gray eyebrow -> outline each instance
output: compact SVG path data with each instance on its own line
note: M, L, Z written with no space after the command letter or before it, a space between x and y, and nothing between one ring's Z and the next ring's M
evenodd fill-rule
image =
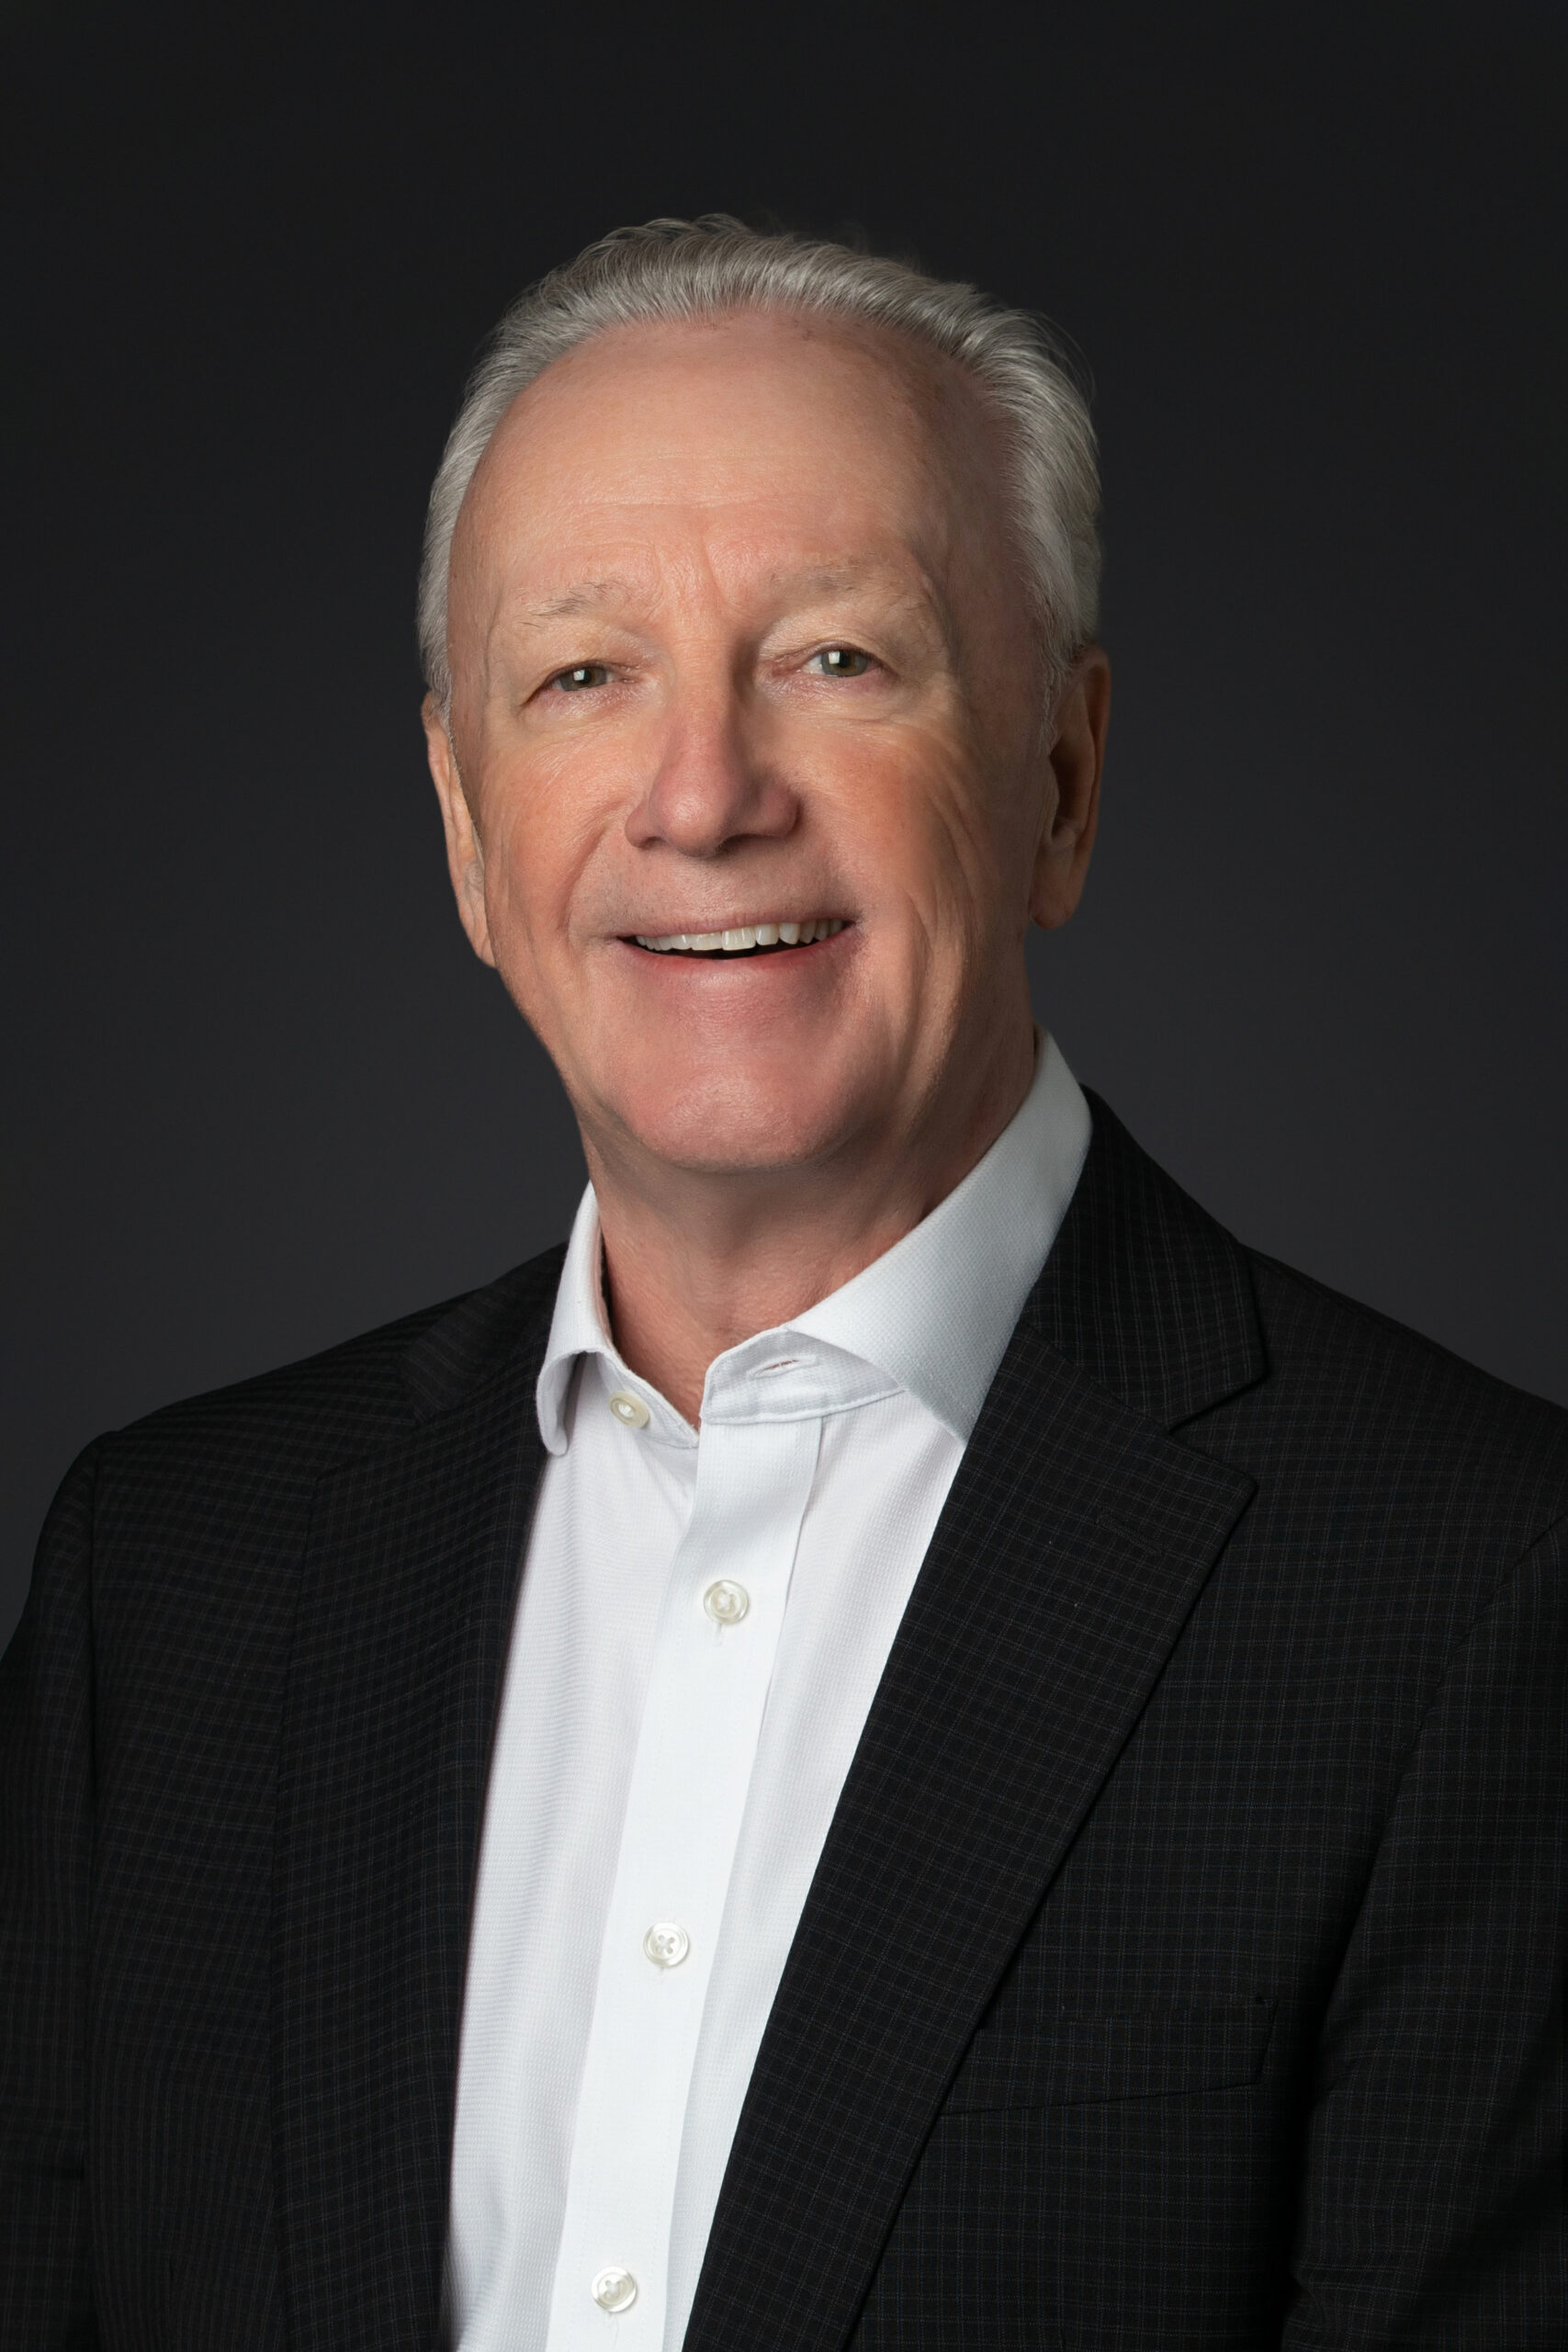
M800 571L774 573L772 577L776 585L786 582L803 590L830 593L855 587L878 579L893 580L897 576L896 567L884 562L849 563L812 567Z
M630 582L615 575L578 582L555 596L525 607L518 617L525 624L571 616L633 592ZM893 568L882 563L863 564L851 563L814 567L800 571L774 573L774 584L790 584L805 590L829 593L856 586L872 580L895 577Z
M554 596L525 607L515 615L515 625L526 630L596 609L618 598L632 598L636 593L633 583L618 574L578 582ZM774 586L786 584L805 594L834 594L880 581L897 582L897 568L882 561L815 565L796 571L781 571L772 575ZM956 638L952 613L932 582L924 582L926 595L950 653L956 652Z
M830 593L888 581L903 587L906 583L896 567L880 560L817 567L797 574L775 575L779 579L788 578L808 591ZM937 625L950 657L956 660L960 649L955 616L938 581L926 574L919 580L919 599L926 605Z
M605 603L616 595L629 593L628 583L618 577L581 582L556 596L524 608L516 617L524 627L574 616Z

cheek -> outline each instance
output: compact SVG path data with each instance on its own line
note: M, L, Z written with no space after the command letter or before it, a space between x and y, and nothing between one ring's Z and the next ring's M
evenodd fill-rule
M603 811L596 807L592 765L558 756L518 764L499 779L488 798L486 838L486 902L491 923L504 945L535 960L547 960L569 931L573 903L606 826Z
M885 763L873 789L853 794L840 813L852 840L859 831L858 862L884 902L902 900L935 946L966 944L987 929L1000 891L1004 846L997 820L996 797L984 780L951 753L923 744Z

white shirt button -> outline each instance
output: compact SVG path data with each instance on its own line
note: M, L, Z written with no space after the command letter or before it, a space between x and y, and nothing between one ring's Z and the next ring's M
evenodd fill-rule
M619 2313L630 2308L637 2299L638 2283L631 2273L619 2266L609 2266L594 2278L591 2290L595 2302L607 2312Z
M703 1606L713 1622L722 1626L738 1624L748 1613L750 1603L749 1596L743 1586L728 1579L720 1579L709 1586L704 1595Z
M644 1936L642 1949L647 1958L662 1970L679 1966L689 1954L691 1940L686 1930L677 1923L660 1920L650 1926Z
M650 1417L649 1408L642 1399L631 1392L623 1390L613 1393L608 1400L611 1412L627 1428L640 1429L648 1426Z

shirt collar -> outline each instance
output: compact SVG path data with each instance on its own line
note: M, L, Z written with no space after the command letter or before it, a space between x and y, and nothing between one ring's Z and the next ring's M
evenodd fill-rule
M796 1410L839 1409L902 1388L966 1443L1011 1333L1066 1213L1088 1152L1092 1125L1088 1103L1052 1038L1042 1034L1031 1089L1010 1124L966 1177L922 1222L851 1281L779 1330L758 1335L717 1359L708 1374L704 1417L745 1377L750 1385L794 1341L816 1342L835 1370L831 1397L808 1382ZM578 1359L596 1355L610 1385L632 1389L649 1408L651 1432L675 1444L694 1442L689 1426L649 1385L629 1373L613 1344L603 1298L598 1206L591 1185L579 1206L564 1264L536 1398L541 1436L551 1453L565 1452L565 1401ZM779 1406L802 1385L798 1379L772 1386Z

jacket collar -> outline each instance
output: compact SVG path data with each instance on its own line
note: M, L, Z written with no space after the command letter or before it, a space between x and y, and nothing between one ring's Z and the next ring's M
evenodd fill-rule
M566 1250L558 1244L488 1285L462 1297L430 1322L404 1353L401 1371L416 1415L421 1420L447 1410L492 1380L504 1375L525 1354L537 1376Z
M1143 1151L1101 1098L1089 1091L1095 1133L1085 1170L1058 1238L1025 1311L1045 1341L1133 1411L1170 1430L1263 1377L1267 1363L1247 1261L1235 1239Z

